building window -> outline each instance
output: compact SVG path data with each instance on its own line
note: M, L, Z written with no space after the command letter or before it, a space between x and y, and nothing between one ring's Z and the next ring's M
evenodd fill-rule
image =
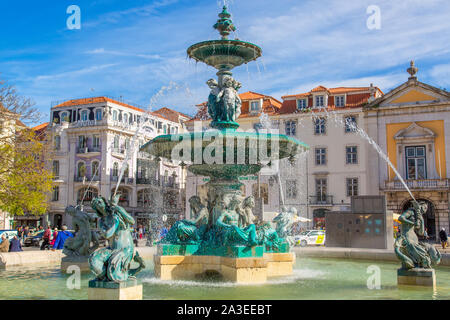
M358 195L358 179L356 178L348 178L346 179L347 191L347 196L349 197Z
M92 161L91 169L92 173L92 177L98 177L99 175L99 163L98 161L94 161L93 163Z
M83 136L79 136L78 142L78 146L81 150L81 148L86 148L87 146L87 137Z
M113 121L118 121L118 111L116 110L114 110L112 114L113 118Z
M426 158L426 151L425 146L415 146L411 147L405 147L406 161L406 175L408 180L418 180L427 179Z
M286 121L285 123L285 127L286 135L291 136L295 136L296 134L296 122L294 121Z
M95 117L97 121L101 121L102 119L102 109L98 109L97 108Z
M326 119L324 118L318 118L314 120L314 133L317 135L325 134L326 132Z
M350 146L346 147L346 163L349 164L356 164L358 163L357 150L357 146Z
M90 204L90 203L94 198L98 197L98 190L95 188L90 187L86 188L83 188L78 191L78 195L77 199L78 204L82 204L82 200L83 202L83 204Z
M326 203L327 199L327 179L325 178L317 178L316 181L316 191L317 203Z
M344 107L345 105L345 96L335 96L335 103L336 107Z
M345 132L347 133L351 132L355 132L356 130L357 125L357 121L356 116L347 116L349 117L345 117Z
M100 137L98 135L94 135L93 138L93 147L95 148L99 148L100 146Z
M84 162L79 162L77 166L77 176L80 177L85 177L86 173L86 167Z
M307 107L307 100L305 99L298 99L297 102L297 107L299 110L306 109Z
M260 195L264 202L264 204L269 204L269 203L268 184L262 183L260 185ZM258 196L258 184L256 183L252 185L252 194L257 200Z
M326 148L316 148L315 151L315 161L316 165L326 165Z
M59 171L60 173L59 166L59 162L58 160L54 160L53 163L52 167L52 171L54 178L59 178Z
M113 165L112 176L114 177L118 177L119 173L119 166L117 162L116 161Z
M259 108L260 104L259 101L252 101L251 104L251 111L255 112L259 111L260 107Z
M316 96L315 99L315 107L324 107L324 96L322 95L320 96Z
M123 123L126 124L128 123L128 114L124 113L123 116Z
M52 197L52 201L54 202L59 201L59 186L55 186L54 188L53 186Z
M58 135L56 135L54 139L55 148L56 150L60 150L61 148L61 137Z
M118 149L119 147L119 136L117 135L114 136L113 148Z
M67 122L69 121L68 113L67 112L63 112L60 117L61 121L62 123L62 121Z
M88 112L87 110L83 110L81 113L81 120L83 121L87 121L88 119Z
M286 183L286 198L291 199L295 199L297 196L297 181L295 180L287 180Z
M125 149L127 149L127 151L130 147L130 138L126 138L125 141Z

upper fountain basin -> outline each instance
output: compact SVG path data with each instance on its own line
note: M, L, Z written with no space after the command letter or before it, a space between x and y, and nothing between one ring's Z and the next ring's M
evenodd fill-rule
M257 59L262 56L262 49L258 46L248 42L237 40L221 39L223 40L216 40L206 41L195 44L188 48L187 53L190 58L203 62L219 70L231 70L233 68Z
M165 135L159 136L142 146L141 151L145 151L154 156L171 160L182 161L186 163L203 164L212 165L209 155L215 159L216 163L239 164L259 164L290 157L294 157L299 153L310 148L306 144L285 135L256 132L241 132L233 130L209 130L202 132L196 132L172 135Z

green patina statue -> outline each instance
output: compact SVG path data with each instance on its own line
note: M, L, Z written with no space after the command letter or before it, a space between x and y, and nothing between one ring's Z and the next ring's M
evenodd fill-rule
M95 198L92 202L92 207L100 218L99 222L100 228L108 242L108 246L93 252L89 258L90 268L96 277L95 281L114 282L122 282L126 281L131 277L133 277L145 267L144 262L137 252L134 252L134 245L130 230L135 221L123 208L117 205L120 194L109 201L101 197ZM134 269L130 269L130 265L132 260L139 264L138 268Z
M398 220L401 222L401 236L396 239L395 244L395 252L398 258L402 263L402 269L406 270L411 269L431 269L431 266L440 263L441 255L435 247L425 242L419 241L419 236L427 236L425 232L423 214L428 210L428 204L425 202L414 202L412 207L402 213Z
M207 83L211 90L208 100L207 106L208 112L213 120L213 124L220 122L235 122L241 113L242 102L237 91L241 88L241 84L230 76L224 76L222 80L222 84L216 83L218 82L213 79L208 80Z
M97 232L91 229L91 222L95 221L97 215L80 210L78 207L68 206L65 211L67 215L72 216L72 223L76 231L75 236L66 240L64 244L63 253L69 256L88 256L97 249L99 245L99 241L98 237ZM93 243L91 248L91 242Z
M164 244L198 244L201 242L204 235L207 229L209 222L209 213L205 206L201 202L200 198L197 196L192 196L189 200L191 211L191 217L194 217L195 220L183 220L177 221L167 234L159 243Z

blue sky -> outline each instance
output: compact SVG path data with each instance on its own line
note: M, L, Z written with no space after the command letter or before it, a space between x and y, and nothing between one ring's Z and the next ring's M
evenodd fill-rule
M21 94L32 98L43 114L42 121L48 121L48 115L52 101L103 95L119 97L143 106L149 106L151 100L153 109L165 106L190 114L196 113L194 105L206 100L209 91L205 82L216 74L214 69L194 62L186 57L186 49L198 41L220 38L212 27L223 4L217 0L165 0L149 1L97 0L93 1L77 0L4 1L0 3L0 71L2 77L16 84ZM238 29L235 36L242 40L252 42L262 47L264 56L258 61L236 69L233 75L244 84L241 92L254 91L270 95L280 99L282 95L306 92L318 85L332 86L368 86L371 82L386 92L407 80L406 69L413 58L419 69L419 80L441 88L450 89L450 0L362 0L358 1L338 0L228 0L229 10ZM81 8L81 30L67 30L67 7L74 4ZM377 5L381 11L381 30L368 30L366 23L369 16L366 12L368 5Z

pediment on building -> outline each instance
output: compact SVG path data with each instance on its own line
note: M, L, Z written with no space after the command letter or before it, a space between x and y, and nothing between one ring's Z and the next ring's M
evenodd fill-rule
M416 123L414 121L411 125L406 128L399 131L397 133L393 138L397 141L405 140L426 139L433 139L437 136L436 135L432 130L420 126Z
M407 105L420 105L443 102L450 101L450 93L444 90L432 86L418 81L411 80L404 83L383 96L370 103L369 108L374 107L378 108Z

